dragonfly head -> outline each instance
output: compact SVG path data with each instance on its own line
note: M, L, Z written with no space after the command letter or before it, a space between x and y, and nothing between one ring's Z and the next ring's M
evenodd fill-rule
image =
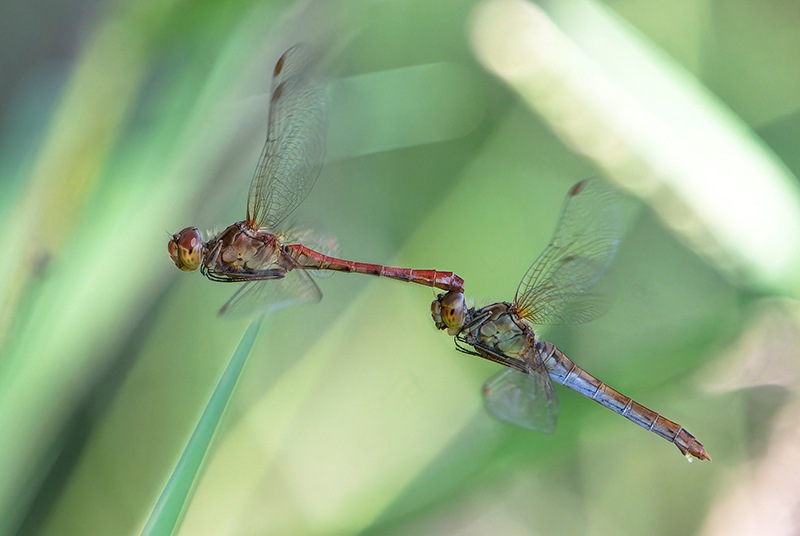
M448 291L447 293L438 295L436 300L431 303L431 313L437 328L442 330L447 329L449 335L456 335L461 329L464 324L468 309L465 297L462 292L452 291Z
M172 260L179 269L183 271L194 271L201 265L204 246L201 235L197 228L193 227L188 227L178 233L173 235L168 245L169 254Z

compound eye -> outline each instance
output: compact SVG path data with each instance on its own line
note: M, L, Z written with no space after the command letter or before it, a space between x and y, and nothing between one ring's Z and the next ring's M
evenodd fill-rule
M449 291L439 299L440 307L441 320L447 328L454 329L459 329L463 326L467 311L467 307L465 298L462 292Z
M196 227L188 227L173 236L168 245L169 254L172 260L179 269L183 271L192 271L197 269L201 264L204 245L200 233Z

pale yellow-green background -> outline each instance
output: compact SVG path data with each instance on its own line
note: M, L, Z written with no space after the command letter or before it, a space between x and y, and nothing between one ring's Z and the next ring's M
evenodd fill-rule
M793 534L800 523L800 439L797 434L798 315L798 137L800 133L800 5L794 2L619 1L542 3L537 11L509 1L234 2L122 1L9 3L0 6L0 205L4 271L0 291L0 532L11 534L128 534L140 531L247 322L220 320L215 312L235 288L177 272L166 255L167 236L185 226L221 227L243 217L246 188L263 139L270 68L283 49L299 40L325 42L338 80L333 84L328 159L316 188L290 221L335 235L345 258L458 272L477 304L512 299L517 283L552 232L566 189L585 176L604 175L622 188L627 227L613 273L614 300L608 314L590 325L549 330L546 335L597 377L688 428L702 441L715 461L687 464L674 447L571 391L560 389L561 421L552 437L515 429L492 420L481 407L480 385L498 367L457 353L450 338L435 330L429 316L431 289L343 273L321 281L323 302L278 312L267 319L183 523L180 534ZM528 54L511 54L516 38L529 45ZM528 59L539 67L519 74Z

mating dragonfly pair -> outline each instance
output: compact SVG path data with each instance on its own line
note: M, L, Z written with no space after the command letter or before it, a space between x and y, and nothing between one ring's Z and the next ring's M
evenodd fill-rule
M184 272L198 269L212 281L244 283L221 309L220 314L252 314L298 302L319 300L322 292L306 270L332 270L382 276L445 290L430 306L436 327L454 336L458 350L499 363L506 368L486 382L483 391L487 409L499 419L526 428L552 433L556 423L559 408L552 384L553 380L595 401L675 444L688 459L711 460L701 443L680 426L619 393L577 366L553 344L538 339L532 326L590 321L604 310L591 289L606 272L616 252L621 232L621 215L612 189L597 178L582 181L571 188L552 239L524 276L512 303L499 302L478 309L466 307L462 278L452 272L400 268L350 261L321 253L278 231L281 223L308 195L320 172L324 158L326 114L326 86L318 71L318 57L307 47L298 44L285 52L275 64L270 99L267 139L257 165L248 196L246 218L204 241L197 228L189 227L172 236L168 248L173 262Z

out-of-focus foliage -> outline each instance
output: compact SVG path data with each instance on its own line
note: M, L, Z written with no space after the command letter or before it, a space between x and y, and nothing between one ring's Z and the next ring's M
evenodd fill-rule
M480 384L497 366L461 355L429 319L430 289L344 273L320 280L323 302L282 311L268 317L204 465L179 531L189 535L345 533L404 534L792 534L797 530L798 383L798 171L800 10L790 2L517 1L195 2L175 0L121 0L114 2L13 2L0 5L0 218L4 234L4 273L0 296L0 534L122 534L142 531L247 323L220 319L214 313L235 288L176 271L165 253L168 235L186 226L221 227L243 217L248 182L264 136L269 78L275 58L296 40L324 43L336 78L332 85L328 165L291 222L335 235L345 258L458 272L477 304L512 299L518 281L551 235L566 189L585 176L603 174L626 191L626 233L612 277L615 299L609 314L586 326L551 329L546 336L597 377L685 426L704 443L714 462L687 464L673 446L576 394L560 389L561 419L553 437L515 429L492 420L481 407Z

